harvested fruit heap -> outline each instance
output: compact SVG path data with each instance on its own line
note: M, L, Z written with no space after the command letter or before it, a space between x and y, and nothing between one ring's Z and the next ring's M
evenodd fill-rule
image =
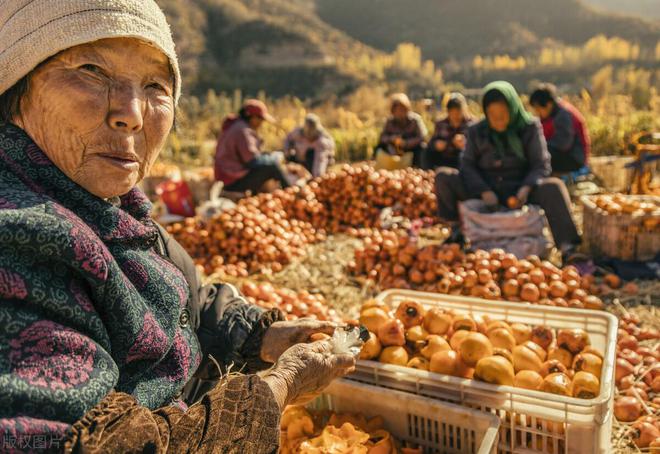
M325 239L325 232L314 228L307 222L289 218L280 199L269 193L241 200L235 209L222 213L207 223L198 218L188 218L184 222L171 225L167 229L187 251L207 275L221 270L227 275L244 277L259 270L263 265L269 265L274 271L278 271L295 257L303 254L305 245Z
M311 294L306 291L296 291L286 288L276 287L269 283L257 283L246 281L239 287L242 293L250 303L255 304L263 308L268 309L279 308L285 315L288 320L293 320L303 317L321 320L335 321L339 322L341 319L335 310L328 308L327 304L323 295L317 294Z
M370 330L370 338L362 349L360 358L464 378L475 379L493 384L513 386L567 396L590 399L599 395L603 353L592 347L588 334L582 329L564 329L554 330L546 326L532 326L520 323L510 323L485 317L475 318L456 312L435 307L427 310L417 302L404 300L394 312L384 303L371 299L361 307L360 322Z
M382 417L377 417L367 420L363 415L346 413L342 414L323 412L310 412L302 407L287 407L282 416L280 445L282 454L296 453L303 454L347 453L358 454L421 454L422 449L402 448L392 435L384 429L384 422Z
M355 251L355 261L349 264L349 271L355 275L365 275L373 280L383 289L391 288L412 289L446 294L470 296L486 299L536 303L545 305L593 309L602 309L603 302L594 294L599 294L604 290L595 284L593 276L580 276L576 268L569 266L560 269L548 261L544 261L535 256L520 260L501 249L494 249L490 251L478 250L472 253L464 253L457 244L419 246L414 237L383 231L364 239L365 248ZM613 288L621 287L621 280L612 274L605 278L606 284Z
M377 227L381 208L395 207L397 213L411 219L415 219L434 216L436 208L436 201L433 188L433 173L410 168L395 171L375 170L366 163L352 166L344 165L336 172L327 174L309 185L319 202L323 204L330 215L326 227L330 232L337 232L348 226L355 227Z
M430 217L435 209L435 197L432 190L433 180L431 173L410 169L395 171L376 171L367 164L351 166L345 165L338 171L317 179L304 188L294 187L243 199L235 209L222 213L208 222L195 217L169 226L168 230L191 255L206 274L220 273L241 278L266 268L278 272L295 257L303 254L305 246L325 239L327 231L335 233L354 227L374 226L378 224L381 209L385 207L398 207L400 214L413 219Z
M629 196L622 194L615 194L611 195L601 195L594 197L593 201L599 209L608 214L613 215L628 214L634 216L638 216L650 214L654 214L658 216L658 220L660 220L660 198L656 198L648 197L643 200L637 196Z
M640 319L635 314L624 312L620 321L617 344L617 356L615 372L615 378L617 393L614 404L614 414L618 421L626 424L625 432L632 440L636 447L641 449L654 448L651 452L660 451L660 333L654 329L639 329Z

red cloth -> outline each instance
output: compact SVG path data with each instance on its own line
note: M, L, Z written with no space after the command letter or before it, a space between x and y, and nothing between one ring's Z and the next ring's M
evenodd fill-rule
M577 135L583 145L585 156L585 165L588 164L589 157L591 152L591 142L586 121L584 117L577 108L567 101L562 100L560 103L562 107L569 111L573 119L573 124Z
M169 213L172 214L187 217L191 217L195 215L195 207L192 194L189 187L185 181L175 181L169 180L159 184L156 188L156 192L166 206Z

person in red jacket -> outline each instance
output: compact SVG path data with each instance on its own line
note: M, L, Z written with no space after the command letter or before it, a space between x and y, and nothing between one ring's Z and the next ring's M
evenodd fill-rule
M215 158L215 181L223 181L226 189L230 191L241 192L249 191L253 193L261 192L263 185L270 180L277 180L284 189L290 185L282 165L274 156L261 152L262 141L258 134L259 129L265 121L274 123L274 119L269 113L264 103L258 100L252 99L246 101L240 110L238 116L230 116L224 121L221 134L218 141Z
M530 102L532 108L541 120L545 137L551 157L552 172L558 174L576 171L587 165L590 152L591 145L586 122L582 114L569 102L559 98L555 87L551 84L541 84L531 93Z

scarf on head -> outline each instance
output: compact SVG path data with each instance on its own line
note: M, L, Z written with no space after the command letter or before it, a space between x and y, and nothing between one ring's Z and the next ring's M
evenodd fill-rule
M483 93L485 94L492 90L496 90L503 95L507 103L510 115L510 121L506 130L502 132L495 131L488 124L488 134L491 141L495 147L497 156L501 159L505 154L509 153L513 154L520 159L526 161L523 145L520 136L520 132L527 126L533 123L533 116L525 110L524 106L514 87L509 82L503 81L497 81L489 84L484 88Z

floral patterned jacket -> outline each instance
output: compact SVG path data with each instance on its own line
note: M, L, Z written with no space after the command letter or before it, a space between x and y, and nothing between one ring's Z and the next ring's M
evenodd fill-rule
M223 367L232 363L254 369L266 366L258 362L260 337L275 316L245 303L238 294L229 295L221 288L192 288L189 284L192 262L171 239L167 249L178 251L178 258L159 252L159 229L150 217L150 202L137 188L113 203L97 198L66 177L19 127L0 123L0 452L53 451L66 450L93 452L141 451L147 445L154 452L173 451L184 445L191 450L223 450L223 442L242 453L256 438L263 438L261 448L249 452L272 452L277 444L278 409L272 398L263 400L270 390L258 376L236 375L222 381L187 411L184 404L174 406L183 386L192 378L204 356L212 354ZM250 429L252 419L268 426ZM215 432L201 428L217 427Z

